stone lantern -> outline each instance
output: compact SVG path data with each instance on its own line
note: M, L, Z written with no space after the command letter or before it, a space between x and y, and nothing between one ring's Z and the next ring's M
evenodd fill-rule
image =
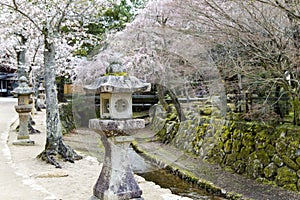
M45 95L46 97L45 92L45 88L44 88L42 83L40 83L40 85L38 89L39 95L38 93L39 101L39 107L43 109L44 109L46 108L45 103Z
M100 93L100 119L93 119L89 120L89 127L99 133L105 149L105 160L99 177L94 187L93 196L91 199L112 199L116 200L135 199L141 199L142 192L135 180L128 157L128 148L133 139L132 135L134 131L145 127L145 123L143 119L132 119L132 93L138 91L149 91L151 86L149 83L145 83L133 76L127 76L120 63L113 63L106 69L106 75L100 77L92 84L84 87L86 90L93 91L96 93Z
M32 104L30 104L31 98L29 96L35 92L28 86L26 77L22 76L19 80L19 86L12 91L13 94L18 96L18 105L15 106L16 111L19 113L19 132L17 138L17 140L12 144L19 145L34 145L34 141L30 139L28 128L30 113L32 110Z

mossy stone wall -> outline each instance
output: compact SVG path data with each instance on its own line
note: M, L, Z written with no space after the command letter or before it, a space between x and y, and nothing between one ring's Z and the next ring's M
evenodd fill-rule
M181 122L171 113L166 113L154 117L152 121L152 128L165 143L169 143L179 148L197 155L230 170L235 173L242 174L265 183L279 186L289 190L300 191L300 127L288 126L280 126L276 127L268 125L257 124L249 122L236 121L236 117L231 121L225 121L219 118L216 118L211 115L214 112L208 112L206 107L204 112L196 110L187 112L187 121ZM201 116L194 113L201 112ZM155 124L159 122L159 125Z
M248 177L253 178L268 184L277 185L286 189L296 191L300 191L300 161L300 128L296 127L278 127L276 128L265 125L241 122L231 122L229 126L224 126L222 130L222 135L219 142L209 153L208 158L211 162L215 162L224 167L231 169L235 173L247 175Z

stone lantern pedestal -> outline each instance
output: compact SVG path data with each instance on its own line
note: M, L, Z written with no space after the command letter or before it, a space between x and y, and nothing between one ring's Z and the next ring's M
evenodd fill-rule
M32 110L32 104L30 104L30 96L33 92L33 91L29 86L28 88L27 80L23 75L19 80L19 86L12 91L13 94L17 94L18 96L18 104L15 108L19 115L19 132L17 136L17 140L12 143L15 145L34 145L34 141L30 139L28 128L28 124L30 117L30 113Z
M109 120L93 119L89 121L89 128L93 129L100 134L102 142L105 148L105 159L103 165L102 170L98 179L94 187L94 196L90 199L111 200L118 200L137 199L141 199L142 191L136 182L132 170L128 155L128 149L130 144L134 138L127 133L139 129L144 128L145 124L143 119L114 120Z
M132 134L135 130L140 129L145 127L145 123L143 119L132 119L132 93L138 91L146 91L150 90L150 84L141 81L135 77L126 75L120 63L111 63L109 67L106 70L106 75L99 78L92 84L85 87L86 90L94 91L100 93L100 115L101 119L91 119L88 126L99 134L100 134L102 142L105 148L105 158L102 170L98 179L94 187L94 195L91 200L115 200L142 199L142 192L135 180L128 157L128 148L133 139Z

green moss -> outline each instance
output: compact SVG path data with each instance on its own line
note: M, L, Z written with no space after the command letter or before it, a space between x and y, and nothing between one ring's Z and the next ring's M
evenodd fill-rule
M283 189L294 191L298 191L297 186L296 184L287 184L283 186Z
M236 154L232 153L234 154L229 154L225 155L225 164L228 166L232 166L236 160Z
M275 147L277 154L282 155L284 155L287 149L287 142L283 139L281 137L281 140L277 142Z
M240 152L241 146L241 141L237 139L234 139L232 146L232 151L235 152Z
M297 163L299 167L300 165L300 157L299 155L296 159L296 163Z
M232 193L233 192L228 192L226 195L226 199L235 200L242 200L243 198L244 197L240 194Z
M275 163L271 163L266 167L264 169L264 174L266 178L270 178L276 175L277 174L277 170L278 168Z
M241 174L243 174L245 171L246 165L244 161L240 160L239 160L235 162L234 163L232 166L232 167L236 173Z
M263 130L259 132L255 137L256 145L255 143L256 149L264 149L269 143L268 133L267 130Z
M296 172L285 166L277 169L277 175L275 179L277 184L280 186L288 185L289 184L293 184L297 183L298 179Z
M226 129L223 133L220 138L222 142L226 142L227 140L231 138L231 134L229 130L230 129Z
M283 166L284 163L280 157L280 155L279 157L276 153L272 158L271 160L279 167Z
M212 114L212 108L209 108L205 107L207 108L203 108L200 110L200 114L205 115L207 116Z
M299 141L292 141L293 139L291 136L290 141L290 142L287 148L287 150L286 154L289 158L294 159L298 158L297 157L297 152L299 148Z
M270 162L270 159L267 153L263 150L258 150L256 153L257 157L263 165L263 166L267 166Z
M243 147L242 147L240 152L237 157L237 158L243 160L248 160L249 155L251 154L249 153L252 153L250 148L249 148L245 146Z
M246 172L249 177L257 179L255 178L257 178L262 176L263 174L263 164L259 161L261 160L255 159L254 159L255 157L252 152L252 154L249 156L254 158L249 158L246 168Z
M275 153L275 147L273 145L269 144L268 143L265 149L266 153L270 156L268 157L272 157Z
M257 181L267 185L276 186L277 186L275 182L265 178L260 178L256 179Z
M110 76L108 75L117 76L125 76L129 75L125 72L110 72L103 75L106 76Z
M298 191L300 191L300 179L299 177L297 184Z
M283 162L289 167L295 170L295 171L299 170L300 166L299 168L299 165L298 165L291 159L287 156L283 155L282 158Z
M242 139L242 145L245 146L250 147L254 145L255 144L254 139L254 138L250 132L247 132L243 134Z
M240 139L242 134L241 135L241 130L237 129L236 128L233 132L232 137L234 139Z
M232 140L230 139L226 141L224 145L224 151L227 153L231 153L232 147Z

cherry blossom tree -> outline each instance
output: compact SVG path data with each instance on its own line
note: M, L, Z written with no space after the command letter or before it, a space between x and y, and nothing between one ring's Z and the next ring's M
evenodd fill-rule
M258 0L244 1L232 0L228 1L210 0L204 0L203 5L207 8L204 10L199 10L199 20L204 28L203 36L211 46L211 52L214 59L223 75L224 80L235 76L244 78L239 78L238 87L242 92L255 92L262 96L266 97L264 104L268 101L268 97L274 97L278 99L287 94L290 97L294 112L294 124L299 124L299 97L299 47L299 1L289 0L280 0L276 1L268 0ZM275 103L275 112L282 117L282 112L279 107L278 100ZM265 105L260 112L265 113Z
M185 117L179 103L175 101L180 95L188 98L196 95L189 87L189 83L191 79L204 79L210 83L210 96L218 96L223 93L224 89L220 82L220 78L216 69L209 57L207 49L203 39L199 36L201 32L201 24L193 21L198 19L196 11L190 12L195 3L200 6L196 1L187 1L183 3L179 1L171 0L165 0L161 1L151 0L139 14L133 22L127 25L123 31L109 37L103 44L99 54L91 61L88 74L88 79L78 68L77 79L78 82L88 83L101 74L109 63L112 56L118 57L125 66L129 73L147 81L156 84L160 90L166 90L172 98L180 119L184 121ZM218 107L224 109L224 103ZM163 97L160 102L163 103Z
M85 38L85 43L87 40L92 41L93 37L86 37L86 34L84 26L88 23L90 23L98 19L92 17L98 17L99 10L104 4L100 1L77 1L73 0L59 1L42 1L8 0L4 1L1 1L0 5L4 7L26 23L15 22L23 31L30 27L29 32L37 34L42 38L43 62L44 76L46 92L46 103L47 107L46 111L47 137L45 148L45 150L38 156L43 159L59 168L60 164L55 160L55 156L59 154L65 159L73 162L73 160L82 158L73 149L63 143L58 109L57 94L55 82L56 73L60 67L68 62L66 58L70 56L74 50L80 46L83 41L80 37ZM73 39L72 45L69 43ZM64 27L67 31L63 31Z
M21 44L18 52L19 57L22 57L22 63L24 63L24 55L30 53L32 59L30 67L40 65L37 58L43 58L41 71L43 71L46 91L47 116L46 120L47 126L47 138L45 149L38 157L60 168L60 164L54 158L59 154L65 159L71 161L82 158L73 149L63 143L58 109L57 94L55 82L56 75L72 75L73 66L78 64L81 59L98 44L99 41L103 39L107 30L117 30L124 27L126 22L130 20L136 13L139 8L143 5L143 0L122 0L117 2L111 1L94 0L90 1L68 0L41 1L13 0L5 0L0 2L0 6L10 13L13 17L18 19L11 23L9 27L13 30L20 29L22 34L18 34L21 39ZM26 48L24 48L25 39L27 42Z

